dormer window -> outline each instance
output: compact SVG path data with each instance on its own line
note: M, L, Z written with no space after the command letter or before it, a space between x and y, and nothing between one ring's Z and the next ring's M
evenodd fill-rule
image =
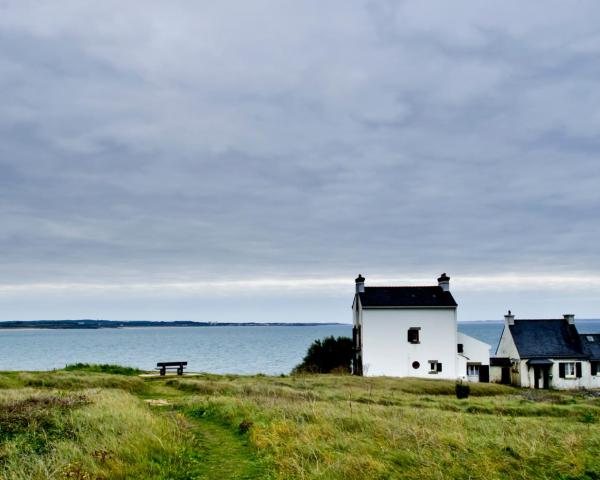
M420 327L410 327L408 331L408 342L414 344L419 344L420 342L420 337L419 335Z

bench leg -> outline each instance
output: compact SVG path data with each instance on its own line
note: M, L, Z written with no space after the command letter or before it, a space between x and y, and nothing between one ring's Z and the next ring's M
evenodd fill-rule
M162 367L160 371L160 375L163 376L165 376L166 372L166 368L164 367Z
M181 367L177 369L177 375L182 375L183 373L183 367L182 369Z

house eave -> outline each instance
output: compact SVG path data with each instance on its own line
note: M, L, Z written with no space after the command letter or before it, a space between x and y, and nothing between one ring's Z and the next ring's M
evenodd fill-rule
M453 310L457 309L457 306L362 306L362 310L375 310L398 309L444 309Z
M561 360L568 359L589 360L589 357L585 355L551 355L545 354L547 355L524 356L520 355L520 360L541 359L549 358L550 359L563 359Z

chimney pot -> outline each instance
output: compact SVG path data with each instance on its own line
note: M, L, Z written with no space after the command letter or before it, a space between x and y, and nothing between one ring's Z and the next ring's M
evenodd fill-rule
M512 310L508 310L508 313L504 316L506 325L514 325L514 320L515 318L511 311Z
M449 291L449 287L450 277L447 276L446 273L442 273L440 277L438 279L438 283L439 287L441 287L443 291L447 292Z
M363 274L359 274L359 276L355 279L356 287L356 293L364 293L365 289L364 285L365 279L362 275Z

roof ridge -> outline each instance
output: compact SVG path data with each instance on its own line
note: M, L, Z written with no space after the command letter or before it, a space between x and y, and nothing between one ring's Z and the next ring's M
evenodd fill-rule
M520 318L516 318L513 320L518 321L566 321L566 319L562 318L526 318L528 319Z
M411 285L401 286L381 285L378 285L374 286L365 286L365 288L442 288L438 286L440 285Z

